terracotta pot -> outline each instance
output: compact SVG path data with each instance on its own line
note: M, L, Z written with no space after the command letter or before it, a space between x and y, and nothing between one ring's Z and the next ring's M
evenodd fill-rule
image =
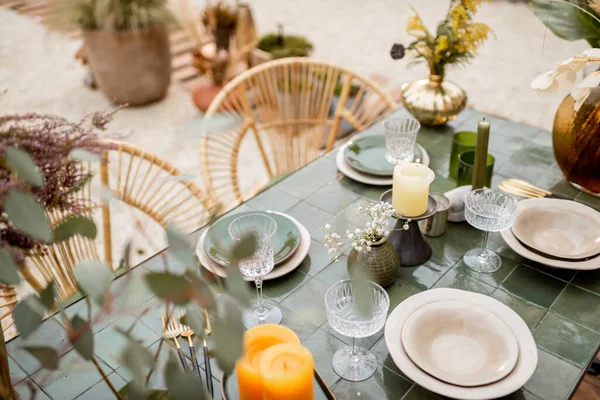
M555 157L559 166L567 179L573 184L585 190L595 194L600 194L600 86L592 89L589 96L579 110L575 112L573 98L568 94L561 104L555 115L553 130L553 146Z
M374 282L384 287L394 282L400 264L400 260L397 252L392 244L383 239L371 246L371 251L367 252L365 251L359 252L354 249L349 254L347 262L348 270L351 276L353 268L362 268L366 270Z
M193 92L193 100L196 106L200 111L205 112L207 111L215 97L216 97L223 87L223 86L210 83L198 86Z
M437 75L430 75L428 79L424 79L408 84L403 85L401 98L402 102L408 111L423 125L436 126L444 124L453 119L465 108L467 101L466 93L457 85L449 81L445 80L443 76Z
M171 69L171 61L169 39L164 26L143 29L126 31L108 31L100 30L83 32L84 43L89 65L99 86L109 99L117 104L144 105L161 99L165 96L170 83Z

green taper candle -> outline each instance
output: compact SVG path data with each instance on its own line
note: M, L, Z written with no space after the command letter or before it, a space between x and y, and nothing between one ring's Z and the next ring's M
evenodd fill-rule
M477 138L474 161L474 166L472 180L472 190L480 189L485 186L487 156L488 152L488 148L490 124L484 117L478 124L477 134Z

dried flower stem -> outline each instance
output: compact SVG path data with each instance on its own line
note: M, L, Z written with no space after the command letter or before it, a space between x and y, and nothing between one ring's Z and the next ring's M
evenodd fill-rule
M96 368L99 372L101 375L103 379L107 384L115 396L118 400L124 400L124 399L119 393L114 386L110 381L107 375L106 375L97 361L95 357L92 356L91 360L94 364Z

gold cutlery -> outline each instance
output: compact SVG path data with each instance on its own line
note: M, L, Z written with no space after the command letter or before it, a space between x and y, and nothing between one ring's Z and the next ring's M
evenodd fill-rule
M188 365L186 361L180 346L177 338L181 333L181 331L178 322L174 320L171 313L167 317L165 310L161 310L161 318L164 334L167 339L172 339L175 343L177 351L179 357L184 370L188 370Z
M193 342L192 337L195 333L189 326L185 325L180 322L185 314L181 310L178 314L181 333L181 337L187 338L191 357L193 366L199 377L201 377L200 367L199 366Z
M208 346L207 342L206 337L211 334L211 326L209 317L208 312L204 308L205 323L203 339L203 349L205 369L207 385L207 387L212 397L214 397L214 392L212 380L212 374L211 370L210 359L208 351Z
M529 198L553 198L568 199L567 197L552 193L552 192L538 187L525 181L518 179L509 179L502 182L502 183L497 187L505 192L522 197Z

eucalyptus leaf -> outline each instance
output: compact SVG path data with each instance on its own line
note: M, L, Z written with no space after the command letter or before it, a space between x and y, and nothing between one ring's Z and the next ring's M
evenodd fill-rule
M80 288L83 291L95 301L99 304L103 304L104 298L113 280L113 274L108 265L98 260L85 260L80 262L75 266L74 271L76 277Z
M91 218L81 215L72 215L62 221L54 227L54 241L59 242L64 241L76 235L80 235L91 239L95 239L97 235L97 229L95 223Z
M29 295L17 303L13 311L13 316L15 324L20 335L25 339L31 335L41 324L43 319L43 313L40 302L35 295Z
M196 335L202 336L204 334L205 322L205 318L204 313L202 309L199 305L194 303L191 303L186 306L186 313L183 318L182 323L191 327L195 331Z
M89 324L77 314L71 321L71 325L75 333L81 330L80 336L74 341L70 341L75 349L82 357L88 361L92 359L94 350L94 338L91 326L84 327Z
M210 398L206 391L201 379L197 374L192 371L176 371L167 375L166 383L169 396L169 400L187 400L191 399L200 400L209 400Z
M195 298L203 307L207 309L212 310L216 308L216 300L212 291L207 283L203 278L189 275L195 290Z
M227 269L226 286L229 294L233 297L237 299L243 304L248 305L250 301L253 297L253 293L248 283L244 279L243 275L241 273L240 269L235 266L233 266Z
M123 252L121 258L119 262L119 268L122 268L129 269L131 264L132 239L129 239L126 244L123 250Z
M154 358L152 354L138 342L129 339L127 346L123 353L123 365L131 372L134 381L139 387L137 388L142 389L144 386L145 376L149 370L154 364Z
M368 314L373 309L374 305L371 286L369 283L371 276L362 268L354 268L351 274L353 281L354 296L355 296L358 311L363 314Z
M74 148L69 152L69 156L71 160L83 162L88 161L93 162L101 160L100 156L82 148Z
M600 23L596 18L600 16L592 10L586 7L584 12L581 1L575 0L567 0L563 1L551 0L531 0L530 5L534 14L557 36L563 39L570 41L584 39L588 41L592 47L600 47Z
M18 271L18 267L14 261L7 249L1 248L0 251L0 282L4 284L11 285L18 285L22 282Z
M54 303L55 289L54 291L55 286L54 281L50 281L40 294L40 300L43 305L48 311L52 310Z
M33 356L36 360L37 359L44 368L50 370L57 370L59 366L59 357L57 352L54 348L45 346L24 346L23 349Z
M184 276L163 272L147 273L144 278L150 289L155 295L164 300L172 302L178 305L186 305L190 300L195 299L196 291L191 281Z
M250 257L255 253L257 246L257 241L255 235L250 234L238 241L236 241L232 249L232 254L235 260L241 260Z
M198 266L198 261L196 256L194 253L194 247L190 241L188 236L184 233L173 223L169 223L166 229L166 235L170 253L180 262L186 267L193 269Z
M39 169L38 169L32 156L27 152L18 148L12 147L7 147L4 154L7 168L21 180L33 186L38 187L44 185L44 179L42 174Z
M8 220L20 231L31 238L39 240L46 243L50 243L53 237L48 216L43 206L30 194L17 189L14 189L9 191L6 197L4 205L4 209L7 215Z
M225 297L223 300L223 313L221 313L221 318L216 318L211 320L211 324L213 332L212 335L215 345L216 356L219 366L225 373L229 374L233 372L236 361L243 355L243 334L244 330L241 312L239 308L231 298Z

